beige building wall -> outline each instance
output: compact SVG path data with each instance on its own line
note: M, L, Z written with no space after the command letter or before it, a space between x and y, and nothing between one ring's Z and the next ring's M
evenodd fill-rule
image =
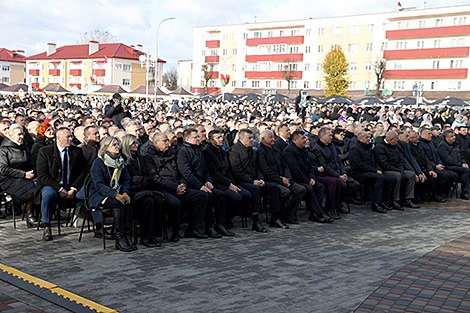
M132 63L131 70L131 90L133 90L137 88L142 85L145 86L146 84L146 79L145 77L146 73L146 69L145 67L141 67L140 63Z
M25 79L25 65L23 64L19 64L11 63L10 66L10 85L13 85L19 83L24 83Z

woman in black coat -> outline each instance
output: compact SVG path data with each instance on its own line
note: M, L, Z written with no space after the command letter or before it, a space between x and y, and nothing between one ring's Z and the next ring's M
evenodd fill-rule
M27 146L23 143L24 137L23 128L17 124L13 124L8 131L8 138L5 138L0 148L0 185L3 191L8 193L12 196L16 203L26 203L27 217L27 227L37 227L37 220L34 216L33 211L33 198L35 186L34 178L35 174L34 169L35 165L31 154Z
M127 164L128 171L130 176L131 192L131 197L135 214L141 226L141 239L140 244L149 247L160 247L161 243L157 241L156 237L162 237L162 209L163 195L157 191L154 191L149 188L149 175L145 165L145 161L138 151L138 141L136 136L127 133L122 139L121 148L122 154Z

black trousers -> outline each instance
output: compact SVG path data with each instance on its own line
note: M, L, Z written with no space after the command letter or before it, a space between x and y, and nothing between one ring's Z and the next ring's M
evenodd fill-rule
M347 181L345 182L341 181L341 186L340 203L345 202L347 202L360 188L360 184L352 178L351 177L347 177Z
M165 201L164 206L167 212L171 212L170 214L177 220L173 221L172 225L179 228L180 224L181 209L182 207L190 211L190 218L189 223L194 224L203 224L205 212L210 198L208 194L202 191L194 189L186 189L185 193L181 195L175 195L166 191L161 192L165 195Z
M394 189L397 182L397 178L395 176L387 174L380 174L372 172L368 172L366 173L361 173L355 176L356 179L364 185L372 187L372 198L374 203L381 204L390 199L391 194Z
M279 191L277 184L266 182L264 187L260 187L253 184L247 183L240 183L239 185L244 188L250 192L252 197L251 201L252 213L260 213L260 196L269 197L270 208L272 213L279 212L281 211Z
M468 193L469 189L470 177L470 169L462 167L452 166L450 166L445 168L449 170L456 173L461 182L461 185L462 193Z
M298 183L301 185L306 189L305 198L307 209L309 211L314 213L318 215L322 215L323 211L321 207L321 204L323 200L324 194L324 186L320 183L317 180L315 184L313 187L308 184L302 183Z
M209 200L207 204L204 216L205 226L208 227L212 226L214 222L214 215L215 217L216 223L220 224L226 222L226 214L225 193L221 190L216 188L212 188L212 193L207 193L209 196ZM212 210L212 206L214 206L214 213Z
M306 192L306 188L292 181L289 187L283 185L277 184L278 188L279 188L280 194L281 207L283 210L283 215L287 215L294 219L296 211L299 204L304 197Z
M232 220L235 216L240 215L241 209L246 207L251 201L252 197L250 192L241 186L236 186L241 189L238 193L228 189L224 190L225 195L226 211L226 220Z
M131 204L133 207L135 216L139 222L141 227L141 239L151 239L162 236L162 207L163 199L156 195L147 195L133 201Z
M436 184L435 193L440 196L445 196L443 195L448 194L453 183L457 181L459 177L458 174L447 169L442 170L438 170L436 169L435 171L437 175L437 180Z

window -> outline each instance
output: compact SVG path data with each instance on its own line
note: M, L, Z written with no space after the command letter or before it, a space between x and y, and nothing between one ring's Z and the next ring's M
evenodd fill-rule
M417 40L417 49L424 49L424 42L423 40L419 40L418 42Z
M246 87L246 81L242 81L242 86L243 88Z
M288 70L291 71L297 71L298 67L298 64L294 63L290 63L289 65L288 63Z
M268 37L270 38L273 37L273 31L268 31L267 36Z
M10 66L8 65L2 65L2 71L8 71L9 73L10 70Z
M122 85L125 86L130 86L131 84L131 83L130 79L123 79L122 81Z
M439 69L439 67L440 61L438 60L434 60L433 63L433 69Z
M397 25L399 30L406 29L408 29L409 25L409 22L398 22Z
M311 51L311 46L306 46L305 49L305 53L310 53Z
M290 88L292 89L296 89L297 87L297 81L291 81L290 84Z
M316 87L314 88L318 89L322 89L322 82L320 81L316 81L316 86L315 84Z
M277 53L281 54L286 52L286 49L287 45L285 44L276 44L274 45L273 46L273 53Z
M216 40L219 39L219 35L217 34L211 34L210 37L212 40Z
M366 63L365 66L365 71L371 71L372 69L372 64L370 63Z
M465 38L456 38L452 39L452 47L461 47L465 45Z
M367 27L367 33L373 33L374 29L374 24L368 24Z
M243 55L247 55L247 49L245 48L243 48Z
M373 44L371 43L367 43L366 46L366 52L372 52L373 48Z
M425 28L425 20L420 20L418 23L418 28Z
M306 71L310 71L310 64L308 63L306 63L304 69Z
M353 90L357 89L356 88L356 82L354 81L352 81L349 86L348 89Z
M246 68L245 65L241 65L243 66L241 68L242 72L244 72Z
M262 32L254 32L254 38L262 38Z
M8 77L3 77L2 79L3 83L10 83L10 78Z
M355 25L354 26L350 26L349 29L349 35L358 35L359 33L359 26Z
M450 60L450 66L451 70L453 68L462 68L463 66L463 60Z
M279 33L279 36L282 37L284 36L284 32L282 29Z
M256 70L263 71L271 71L272 69L272 62L258 62L257 65L258 65L258 69Z
M259 88L259 81L252 81L252 88Z
M318 31L318 36L324 36L324 28L319 28Z
M441 44L441 39L438 39L434 40L434 48L440 48Z
M215 82L216 81L212 80L210 81L209 82L209 86L211 87L215 87Z
M214 49L212 49L211 52L211 56L218 56L218 50Z
M334 36L340 36L341 34L341 27L332 27L331 31L331 35Z
M348 44L348 52L351 53L357 53L358 51L358 44Z
M461 17L459 18L454 18L454 26L463 25L467 24L466 23L466 17Z
M236 81L232 81L231 84L232 87L236 87Z
M431 91L432 90L438 89L438 82L436 81L432 81L430 87Z
M323 53L323 45L319 45L318 48L318 53Z
M443 25L443 19L436 19L435 22L435 27L442 27Z
M397 70L405 69L404 68L404 62L402 61L396 61L394 65L394 69Z
M405 81L394 81L394 89L399 89L403 90L405 87Z
M306 29L306 36L311 36L311 29Z
M308 89L309 87L309 81L304 81L303 87L304 89Z
M223 34L223 40L226 41L228 37L228 35L227 34Z
M270 88L270 84L271 86L270 81L266 81L265 83L265 87L268 88Z
M237 55L237 49L233 49L232 51L232 55Z
M232 72L235 72L236 70L236 64L232 64Z
M349 67L349 71L357 71L357 63L350 63Z
M129 64L124 64L123 67L123 71L127 72L131 72L131 65Z
M402 50L406 49L407 42L399 41L395 43L397 44L396 45L395 49L398 50Z
M248 33L243 33L243 39L248 39Z
M381 47L381 51L383 51L387 50L387 42L382 42Z
M449 82L449 90L461 90L461 84L463 84L459 81L451 81L453 82Z
M224 57L225 56L227 55L227 49L223 49L222 52Z
M322 64L321 63L317 63L317 67L316 70L318 71L322 71Z
M300 34L300 30L298 29L294 29L296 30L291 30L291 36L298 36Z
M370 87L370 82L369 81L365 81L364 84L364 89L369 89Z
M298 48L300 47L297 46L293 46L295 47L290 47L290 54L297 53L298 53Z
M202 41L206 41L206 35L202 35Z
M278 64L278 71L283 71L283 65L282 64Z

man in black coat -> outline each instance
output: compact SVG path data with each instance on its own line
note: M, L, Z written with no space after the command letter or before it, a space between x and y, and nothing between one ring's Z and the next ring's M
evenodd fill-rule
M421 128L419 132L420 136L419 141L422 148L423 153L428 159L431 164L431 166L437 175L436 194L445 197L449 192L452 185L458 180L458 176L456 173L446 169L438 154L437 149L434 145L432 141L432 134L430 129L426 128Z
M456 139L455 133L451 130L446 130L443 135L444 140L440 143L437 149L440 158L443 162L444 166L451 171L457 174L461 182L461 193L460 198L466 200L470 200L468 193L469 189L470 177L470 170L468 165L465 161L460 152L460 150L455 141Z
M260 205L260 196L269 197L271 213L271 220L270 224L277 224L287 228L285 224L279 220L281 211L279 194L279 190L275 184L264 181L262 174L257 169L255 150L252 149L253 139L252 131L248 129L241 129L238 134L238 142L229 150L229 159L232 172L237 184L248 190L252 196L252 200L251 204L253 221L252 230L259 232L267 232L266 228L264 228L259 219Z
M226 213L226 221L225 228L230 230L233 226L231 220L240 213L240 209L246 207L251 201L251 193L239 185L237 185L231 173L228 153L222 148L224 144L224 135L222 130L216 129L209 132L209 137L210 145L203 150L203 153L207 168L212 179L214 187L224 191L225 195Z
M99 148L100 140L100 136L98 128L94 125L90 125L85 128L84 133L84 142L77 147L82 149L83 154L85 161L85 172L89 173L92 165L97 156Z
M280 191L281 208L283 208L282 220L290 224L298 224L296 216L296 211L300 201L304 198L306 191L305 187L298 184L293 181L290 175L290 172L282 160L280 151L273 146L275 141L273 132L270 130L263 130L260 135L261 142L257 151L258 157L258 168L267 182L276 183Z
M113 96L111 103L107 105L104 109L105 114L107 117L112 119L115 124L121 128L122 128L121 121L123 118L127 117L131 118L132 117L126 106L123 106L122 102L122 98L119 93L115 93Z
M292 135L292 141L282 153L282 158L284 162L288 167L294 181L303 186L306 190L305 199L307 208L310 212L309 220L324 223L330 223L334 221L333 218L326 216L323 211L321 205L323 201L324 190L324 186L315 180L315 172L313 167L308 160L308 152L306 148L307 139L303 131L295 131Z
M147 153L144 157L150 176L150 183L164 194L165 200L164 205L168 210L180 212L182 204L188 207L191 211L189 224L185 232L185 237L203 239L208 238L208 236L200 232L197 226L203 223L205 211L209 201L209 195L205 192L195 189L187 187L187 183L178 172L175 155L169 148L169 144L168 137L163 133L156 133L152 139L154 145L149 147ZM175 229L170 240L180 236Z
M278 127L277 132L277 136L278 136L275 141L274 146L277 149L282 153L289 143L291 135L290 130L287 124L282 124Z
M470 139L468 135L468 127L466 126L455 127L458 131L458 133L456 136L456 142L466 163L469 164L470 162Z
M67 128L63 127L58 129L56 133L56 144L44 147L39 150L37 162L37 174L38 180L35 189L35 204L41 204L42 221L44 224L43 240L47 241L52 240L51 221L57 199L73 199L76 193L82 186L87 174L84 170L85 163L81 149L76 147L71 146L72 138L72 132Z
M430 128L432 134L432 138L431 140L437 150L437 148L442 141L443 140L443 136L441 132L441 128L438 126L434 126Z
M372 146L370 142L370 133L361 130L357 135L357 143L350 149L349 156L351 167L351 176L353 177L363 184L371 187L372 191L372 200L371 205L372 211L380 213L385 213L390 209L386 204L396 184L396 179L393 175L384 174L375 161L375 157L372 151Z
M346 170L341 160L338 155L335 147L331 142L333 137L331 128L327 127L322 127L319 132L319 139L316 146L312 150L317 159L319 164L324 167L324 171L321 176L327 176L341 179L341 189L340 202L350 202L354 204L359 204L352 201L352 196L359 190L360 184L352 178L347 176ZM343 210L339 206L340 213L346 213L348 212Z
M225 229L224 224L226 222L225 201L225 193L218 188L214 188L212 181L199 145L201 140L196 128L187 128L183 133L184 144L179 150L177 154L177 165L179 172L183 178L188 183L188 187L203 191L209 195L209 200L205 212L205 234L212 238L220 238L223 236L234 236L232 232ZM212 211L212 204L215 208L216 231L213 226L214 220L214 215Z
M387 174L395 176L397 180L392 197L392 208L396 210L404 210L399 203L401 196L401 184L403 180L405 184L405 188L403 205L411 207L412 203L411 201L414 197L414 191L416 179L416 175L413 172L405 170L403 166L403 161L396 147L398 140L398 134L394 131L388 131L386 137L377 137L375 144L375 148L373 149L377 163L385 174Z

